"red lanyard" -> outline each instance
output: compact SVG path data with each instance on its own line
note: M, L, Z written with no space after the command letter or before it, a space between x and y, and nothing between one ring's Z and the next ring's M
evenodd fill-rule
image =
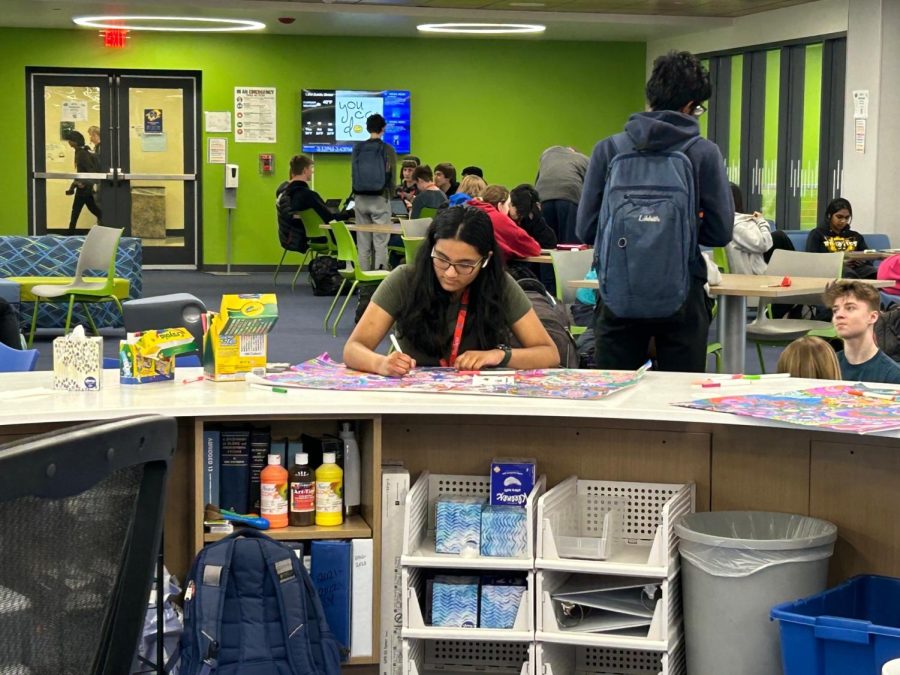
M467 308L470 289L466 288L463 293L454 331L449 359L440 359L440 365L443 367L452 367L457 357L467 313Z

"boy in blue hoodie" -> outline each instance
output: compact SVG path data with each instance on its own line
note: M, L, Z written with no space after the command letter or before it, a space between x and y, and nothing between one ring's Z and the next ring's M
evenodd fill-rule
M657 319L632 319L617 317L599 299L595 313L596 362L599 369L636 369L646 360L651 339L655 339L658 368L667 371L704 372L706 364L706 346L710 317L703 286L707 281L705 264L698 246L690 253L688 264L691 275L691 287L683 306L673 316ZM662 151L699 135L698 117L706 110L701 104L712 96L708 73L696 57L688 52L671 52L656 59L646 90L650 111L631 115L624 129L637 149ZM717 146L707 139L700 138L685 151L692 165L699 211L698 244L709 246L724 246L731 241L734 217L734 207L722 156ZM611 137L599 142L594 148L586 174L576 222L576 234L583 242L593 244L598 251L602 235L598 223L609 164L616 153L615 145ZM649 270L654 264L653 259L644 261Z

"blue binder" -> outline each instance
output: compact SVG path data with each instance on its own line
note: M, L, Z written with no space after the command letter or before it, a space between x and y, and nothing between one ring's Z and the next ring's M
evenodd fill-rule
M349 650L350 646L351 588L351 571L352 549L351 542L346 540L314 540L311 545L312 567L312 581L318 592L329 626L339 642Z

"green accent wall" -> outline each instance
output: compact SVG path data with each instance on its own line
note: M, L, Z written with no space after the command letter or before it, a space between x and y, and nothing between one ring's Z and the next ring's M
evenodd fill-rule
M813 229L817 224L818 198L818 175L821 128L821 98L823 45L821 43L806 46L803 107L802 170L803 179L802 184L800 215L800 229Z
M241 184L234 221L234 264L276 264L281 255L275 227L274 190L287 177L289 158L300 151L300 89L305 88L410 89L412 102L412 151L430 164L451 160L459 169L472 163L483 167L487 180L511 186L534 180L541 151L552 144L572 145L588 155L596 141L621 129L629 114L644 109L645 44L496 40L348 38L270 35L193 35L132 33L126 49L104 49L96 31L0 29L0 76L8 89L7 100L0 108L0 127L6 131L1 175L7 194L0 234L21 234L27 231L27 193L25 67L191 70L202 71L202 111L233 110L234 86L273 86L277 88L277 144L236 144L229 134L229 161L241 165ZM205 164L206 133L202 134L203 261L211 265L225 262L225 213L222 207L223 166ZM347 156L316 156L315 188L324 197L344 197L349 191L349 160ZM258 174L258 153L276 154L276 176Z

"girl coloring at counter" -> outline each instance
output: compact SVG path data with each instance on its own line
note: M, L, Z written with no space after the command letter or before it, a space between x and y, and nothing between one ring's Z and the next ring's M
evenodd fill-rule
M523 291L505 271L489 217L477 208L452 207L438 212L413 264L397 267L379 286L365 312L345 345L343 356L347 367L388 376L403 376L416 366L451 366L461 370L476 370L495 366L519 369L551 368L559 366L559 353ZM385 356L374 351L393 328L401 349ZM512 336L521 347L510 348Z

